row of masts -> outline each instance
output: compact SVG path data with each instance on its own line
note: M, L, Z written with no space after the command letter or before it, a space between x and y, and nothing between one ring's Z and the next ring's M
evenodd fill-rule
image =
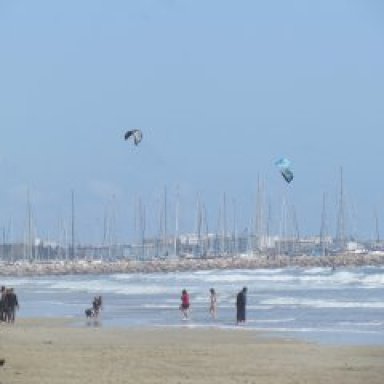
M260 254L268 247L268 239L270 239L271 205L267 200L264 182L258 176L256 198L256 209L252 219L244 231L238 233L236 200L232 198L232 228L228 229L228 205L226 193L224 192L219 210L215 236L208 224L207 209L199 193L196 200L196 225L195 229L193 253L199 257L206 255L214 249L215 254L226 255L244 251L244 242L249 253ZM147 231L147 213L146 206L141 198L136 199L134 214L135 241L131 244L138 254L146 254L149 242L154 247L156 256L166 257L170 255L180 256L182 249L181 245L180 220L180 195L178 187L176 192L175 213L175 224L173 234L169 233L168 210L168 193L165 186L159 212L159 233L151 239ZM285 193L282 199L278 233L276 237L280 239L277 254L285 253L286 239L292 242L300 241L300 232L295 208L288 205L288 199ZM76 236L75 193L71 190L71 216L70 237L64 225L60 241L62 252L64 258L75 259L78 253L79 242ZM111 208L104 215L102 247L107 249L107 258L113 258L118 244L116 233L116 214L113 203ZM344 248L348 238L346 228L346 213L343 180L343 170L340 168L340 186L338 202L337 225L335 243L340 251ZM37 258L36 249L36 231L33 222L32 205L28 191L27 196L27 219L24 243L24 260L33 260ZM322 208L319 238L321 253L326 255L329 244L329 238L326 195L324 192L322 202ZM378 218L377 213L375 217L376 241L380 242ZM9 243L9 236L10 230L3 229L3 244ZM238 245L243 242L242 248Z

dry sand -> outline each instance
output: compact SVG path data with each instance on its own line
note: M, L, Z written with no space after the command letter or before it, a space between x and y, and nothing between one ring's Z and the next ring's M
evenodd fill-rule
M234 330L175 328L108 329L91 327L75 328L69 322L54 320L20 320L15 326L0 325L0 359L5 358L5 364L0 369L0 384L23 383L27 384L126 383L165 383L170 384L197 383L292 384L309 383L382 384L384 380L384 347L345 347L323 346L273 338L245 329Z

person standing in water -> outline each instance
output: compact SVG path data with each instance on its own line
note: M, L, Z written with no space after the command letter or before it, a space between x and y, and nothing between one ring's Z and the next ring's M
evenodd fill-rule
M189 296L188 291L187 293L186 289L183 289L182 292L180 309L183 315L183 319L186 320L189 318L190 299Z
M212 319L216 319L217 305L217 300L216 293L214 289L215 288L210 288L210 303L209 312L212 318Z
M102 310L102 296L98 296L98 297L95 296L93 301L92 304L93 313L93 317L97 319L99 315L101 310Z
M243 287L243 288L237 295L236 301L237 315L237 324L245 323L246 319L246 301L247 287Z

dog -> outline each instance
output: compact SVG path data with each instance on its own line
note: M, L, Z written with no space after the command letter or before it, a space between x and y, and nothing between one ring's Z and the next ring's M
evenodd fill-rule
M94 312L93 308L89 308L85 310L85 314L87 319L89 319L95 317L95 310Z

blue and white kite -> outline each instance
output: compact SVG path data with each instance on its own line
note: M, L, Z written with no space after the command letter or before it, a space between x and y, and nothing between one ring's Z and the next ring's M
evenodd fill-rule
M275 162L275 164L278 168L281 174L287 183L290 183L293 179L293 172L290 166L290 162L289 160L285 158L282 158Z

